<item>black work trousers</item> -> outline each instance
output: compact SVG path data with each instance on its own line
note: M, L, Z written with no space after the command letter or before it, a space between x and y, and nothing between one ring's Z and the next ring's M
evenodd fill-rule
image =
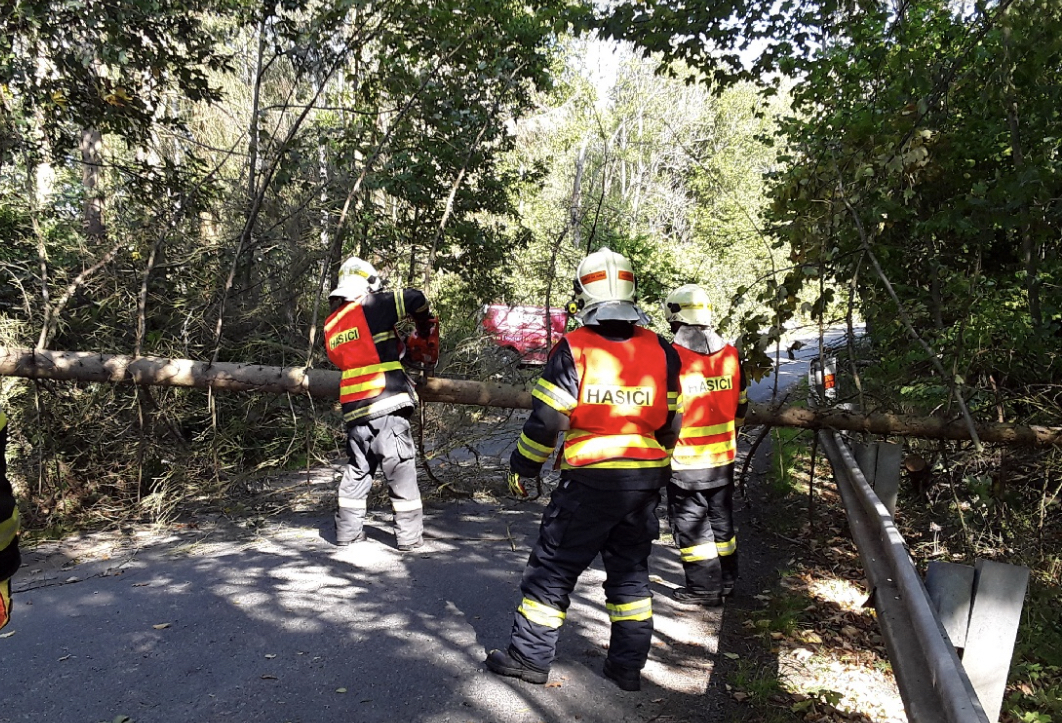
M738 575L737 547L733 517L733 482L712 489L688 490L669 482L667 486L668 514L675 543L680 550L687 588L693 592L710 594L729 593L735 585Z
M539 535L524 572L521 587L524 598L514 620L509 649L511 655L535 669L548 671L554 659L560 628L570 604L570 596L580 575L600 553L606 573L604 587L611 628L608 658L614 664L637 670L644 668L650 648L653 629L648 563L653 541L659 537L659 523L654 512L660 498L660 489L622 490L593 488L569 477L554 491L541 523Z

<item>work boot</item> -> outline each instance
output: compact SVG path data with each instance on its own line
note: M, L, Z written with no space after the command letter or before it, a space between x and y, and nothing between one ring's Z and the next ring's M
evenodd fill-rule
M420 539L410 543L398 544L396 548L400 551L406 552L415 550L423 546L423 539Z
M723 605L723 596L719 593L712 593L693 591L686 587L679 587L673 593L673 599L683 603L700 605L704 607L719 607Z
M351 540L341 540L337 539L336 545L340 547L345 547L350 545L350 544L364 541L368 538L364 530L358 535L358 536Z
M639 691L641 679L640 671L617 664L612 663L610 659L606 659L603 670L604 676L612 680L621 689L627 691Z
M499 675L518 678L530 683L542 685L547 682L549 671L543 671L531 668L523 664L511 656L508 652L495 649L488 654L485 662L488 669Z

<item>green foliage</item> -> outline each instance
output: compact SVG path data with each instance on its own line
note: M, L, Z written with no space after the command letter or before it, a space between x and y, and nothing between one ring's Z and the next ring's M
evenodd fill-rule
M532 238L515 213L513 188L536 174L516 174L500 163L516 142L509 128L550 85L555 33L584 11L565 2L500 0L393 3L308 3L298 0L260 7L224 0L203 3L168 0L97 5L41 0L18 3L0 13L0 270L16 283L0 285L0 331L6 344L67 349L292 366L326 364L320 341L328 291L343 257L356 252L374 261L393 285L425 287L444 322L444 343L452 350L474 335L474 309L508 288L507 258ZM166 516L185 495L219 495L232 483L269 469L303 464L334 453L340 421L303 398L246 399L170 391L140 395L73 385L57 394L23 395L13 418L35 420L20 470L23 479L34 479L35 522L46 526L68 514L87 519L129 514ZM102 132L92 188L77 149L87 128ZM93 202L101 208L106 230L89 237L83 224Z
M512 265L517 272L511 300L527 303L563 303L570 296L570 279L579 261L589 252L605 245L632 258L638 279L640 303L664 332L659 303L678 285L695 281L706 287L715 304L721 333L732 334L731 296L739 284L753 285L771 265L769 252L757 228L765 202L761 175L771 155L763 135L771 132L778 107L761 105L752 86L735 87L716 97L705 86L658 77L659 58L638 58L625 49L603 50L601 45L574 41L564 47L570 67L590 66L582 78L570 71L543 101L544 113L518 124L522 142L508 160L515 172L529 174L535 179L521 186L517 205L533 236L528 248L513 255ZM618 67L614 82L592 73L595 55L611 51ZM743 307L763 309L751 298Z
M772 76L763 96L772 97L792 77L793 111L781 127L786 139L770 172L772 205L764 221L771 243L788 245L790 265L779 277L747 290L773 311L745 317L746 354L761 362L757 351L778 338L784 322L809 304L813 318L823 317L831 304L831 286L850 286L880 348L927 357L921 346L910 340L907 323L969 384L1015 385L1058 378L1059 295L1054 282L1058 275L1059 184L1056 79L1059 71L1062 15L1055 4L1034 0L962 10L938 0L907 4L899 11L880 5L823 3L812 0L773 6L656 2L620 3L603 12L596 25L610 36L632 40L647 52L661 52L675 75L692 66L723 89L739 79ZM1009 339L1030 339L1016 355ZM886 278L900 301L897 308L886 285Z
M176 92L191 102L217 100L217 89L210 84L209 71L227 68L228 56L218 48L219 25L204 22L205 13L230 14L237 8L228 0L207 3L184 0L155 0L151 2L91 3L80 1L23 0L7 6L0 16L0 87L4 88L5 106L12 102L17 112L9 118L17 131L0 157L0 166L10 161L15 149L36 155L38 142L43 139L48 150L59 154L75 146L84 127L143 141L160 126L179 125L179 120L168 111Z

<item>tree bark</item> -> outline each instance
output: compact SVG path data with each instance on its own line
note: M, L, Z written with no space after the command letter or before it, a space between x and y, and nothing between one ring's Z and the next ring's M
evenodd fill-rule
M80 149L82 161L82 174L84 198L83 207L83 223L86 234L97 241L103 240L106 231L103 221L103 199L99 186L102 164L102 148L103 144L101 132L94 128L83 129Z
M152 357L135 357L84 352L35 350L0 346L0 376L92 382L126 383L235 391L308 394L322 399L338 399L339 371L232 363L212 363ZM864 415L840 409L824 408L810 409L791 407L773 408L752 404L745 424L840 430L927 438L961 440L970 439L969 428L963 421L882 413ZM504 384L440 378L432 378L417 387L422 401L524 409L531 409L531 394L520 388ZM998 423L975 423L981 441L1032 447L1062 446L1062 427L1027 426Z
M182 387L231 391L308 394L317 398L338 399L339 371L233 363L213 363L154 357L138 357L83 352L35 350L0 346L0 376L14 376L35 379L49 379L88 382L129 383L140 385ZM416 390L423 401L531 409L531 394L522 389L504 384L432 378Z

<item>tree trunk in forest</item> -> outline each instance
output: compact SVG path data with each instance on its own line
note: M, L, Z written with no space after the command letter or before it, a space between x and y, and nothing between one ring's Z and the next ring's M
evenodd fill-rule
M105 232L103 221L103 202L99 186L99 181L102 165L102 137L99 129L89 128L83 131L80 148L82 161L84 202L83 213L83 221L86 234L97 241L103 239Z
M260 132L261 123L260 114L260 101L266 34L266 26L267 14L263 10L263 15L259 22L258 30L256 61L251 77L252 85L252 99L248 129L248 168L246 196L249 206L253 204L257 193Z
M586 145L585 140L578 150L576 158L576 165L572 191L569 207L569 223L575 248L580 248L582 243L581 230L581 213L582 179L584 171Z
M0 375L30 378L184 387L221 390L308 394L317 398L338 399L339 371L231 363L210 363L181 359L108 355L88 352L42 351L0 346ZM831 408L808 409L792 407L772 408L753 404L746 418L746 424L841 430L940 439L964 440L970 438L968 426L960 420L876 413L867 415ZM503 384L439 378L431 378L416 390L423 401L527 409L531 408L531 394L520 388ZM975 427L981 441L1034 447L1062 446L1062 428L978 422Z
M1026 287L1030 317L1036 327L1041 327L1043 322L1040 301L1040 290L1037 250L1031 229L1032 210L1023 205L1021 214L1025 217L1021 226L1021 252L1022 264L1026 273ZM1005 27L1003 34L1004 57L1006 61L1005 92L1005 101L1007 116L1011 137L1011 149L1014 166L1020 178L1024 170L1024 154L1021 136L1018 103L1015 96L1014 74L1015 66L1011 59L1012 33L1011 28Z

